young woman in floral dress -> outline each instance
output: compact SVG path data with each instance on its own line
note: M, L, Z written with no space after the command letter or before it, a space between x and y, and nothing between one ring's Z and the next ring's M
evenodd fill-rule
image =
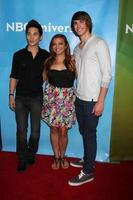
M52 169L59 169L60 165L64 169L69 167L69 163L65 156L65 154L68 142L68 129L70 129L75 122L75 109L74 105L75 97L74 90L73 86L75 77L75 67L74 60L70 54L70 49L69 44L66 37L61 34L56 34L52 39L50 43L50 53L51 53L50 57L46 60L44 68L43 76L46 83L44 93L42 113L42 120L46 122L50 128L50 138L52 147L54 154L54 159L52 165Z

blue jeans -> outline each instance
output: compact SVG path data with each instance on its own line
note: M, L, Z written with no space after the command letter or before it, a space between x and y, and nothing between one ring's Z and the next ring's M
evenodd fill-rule
M94 106L96 102L93 102L93 100L90 102L81 100L77 98L76 99L75 106L76 110L76 114L79 127L79 130L81 134L83 139L84 155L84 159L83 172L88 174L93 172L94 164L96 156L97 146L96 135L96 131L98 123L99 117L98 117L91 113Z
M42 97L40 96L32 98L33 97L23 97L17 96L15 100L16 104L15 113L17 128L17 153L20 161L21 160L26 161L28 155L28 157L30 157L34 156L38 149L38 146L40 134L40 121L41 117L42 101ZM28 118L30 114L31 135L30 133L29 141L27 141L27 136L28 122Z

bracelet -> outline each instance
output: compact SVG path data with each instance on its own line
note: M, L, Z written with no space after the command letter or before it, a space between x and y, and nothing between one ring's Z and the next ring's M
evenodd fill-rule
M9 93L9 96L14 96L14 94L13 93Z

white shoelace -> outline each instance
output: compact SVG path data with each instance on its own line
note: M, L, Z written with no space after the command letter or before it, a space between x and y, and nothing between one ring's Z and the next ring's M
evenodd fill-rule
M81 169L81 172L78 176L80 180L84 175L85 175Z

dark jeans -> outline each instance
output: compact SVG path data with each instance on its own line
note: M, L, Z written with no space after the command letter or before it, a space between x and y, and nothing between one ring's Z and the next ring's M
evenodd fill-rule
M42 104L42 97L40 96L32 98L30 97L23 97L17 96L16 99L16 105L15 112L17 127L17 153L20 161L21 160L26 161L28 155L30 157L35 155L38 149L38 146L40 134L40 123ZM28 142L27 138L28 120L29 114L30 116L31 133L29 139L29 141Z
M89 173L93 172L94 164L96 156L97 147L96 134L96 130L98 123L99 117L98 117L91 113L94 106L96 102L91 101L91 102L84 101L77 98L76 99L75 106L76 110L76 114L79 127L79 130L81 134L83 139L84 155L84 159L83 172L85 173Z

